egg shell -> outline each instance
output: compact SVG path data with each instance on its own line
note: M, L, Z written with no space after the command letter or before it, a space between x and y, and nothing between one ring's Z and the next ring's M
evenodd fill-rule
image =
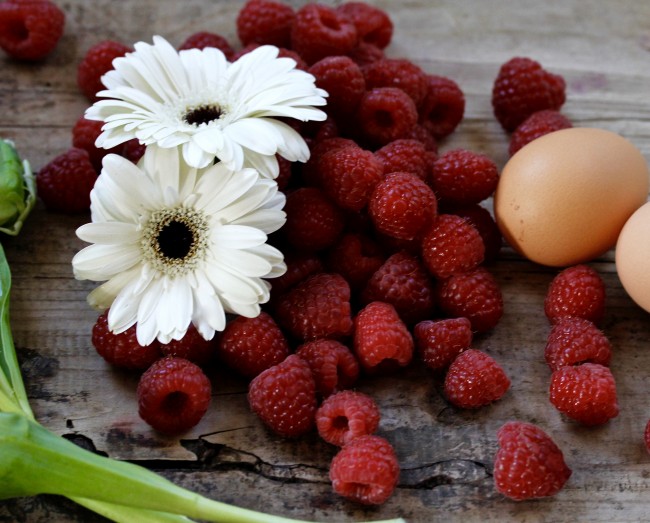
M615 261L617 273L624 288L630 297L642 308L650 312L650 201L635 211L621 230L615 249Z
M613 248L624 223L647 199L650 178L646 161L640 151L630 142L614 132L595 128L571 128L553 132L534 140L519 150L507 163L502 171L494 199L495 219L506 241L523 256L539 264L556 267L568 266L591 260Z

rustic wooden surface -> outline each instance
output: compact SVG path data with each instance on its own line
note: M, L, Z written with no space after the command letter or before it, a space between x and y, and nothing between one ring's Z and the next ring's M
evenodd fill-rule
M556 271L525 262L505 248L503 259L493 268L504 292L505 316L497 328L474 343L497 358L513 381L504 400L476 412L459 411L443 401L439 383L417 368L393 377L361 382L358 387L377 398L383 417L379 432L395 445L402 469L398 490L384 506L365 510L332 494L326 470L335 450L312 436L290 443L271 436L247 410L244 383L217 374L213 405L204 420L180 441L160 438L137 417L134 394L136 377L111 370L92 350L89 332L96 316L84 300L93 283L74 281L69 260L82 245L73 231L89 218L46 213L40 203L19 238L3 240L13 271L12 317L14 333L33 407L40 421L53 431L114 458L139 461L180 484L220 500L255 509L308 520L357 521L401 516L411 522L446 521L605 522L642 521L650 519L650 457L642 445L642 430L650 414L650 318L628 299L617 278L611 252L593 263L607 283L608 307L603 328L614 346L613 372L617 380L621 415L603 427L588 430L562 418L546 399L550 373L542 356L548 325L543 314L543 294ZM492 0L374 1L392 15L396 33L387 54L412 59L429 72L449 76L458 82L467 97L466 118L452 138L441 144L441 150L462 146L491 155L501 167L507 159L507 138L492 116L489 93L500 64L515 55L530 56L566 78L568 99L563 111L576 125L597 126L622 133L650 156L650 3L641 0L609 2L578 0L555 2ZM160 33L177 45L196 30L214 30L237 44L234 21L242 1L61 0L67 15L67 30L56 52L41 64L21 64L0 56L0 136L12 138L36 169L70 146L72 125L87 105L75 84L76 65L90 45L109 38L129 44ZM565 489L553 499L514 503L495 493L491 474L496 446L495 430L510 418L534 422L552 434L574 472ZM104 520L54 495L0 502L0 521L51 522Z

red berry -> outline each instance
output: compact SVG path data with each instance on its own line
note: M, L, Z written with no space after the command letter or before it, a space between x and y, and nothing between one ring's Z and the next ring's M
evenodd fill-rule
M619 412L615 380L609 368L595 363L586 363L576 366L563 366L552 373L550 387L550 402L561 412L570 418L588 426L600 425L617 416Z
M110 153L119 154L123 152L119 146L112 149L105 149L96 147L95 142L97 138L101 133L102 126L104 125L104 121L89 120L81 116L75 124L72 130L72 143L73 147L86 150L88 152L91 163L97 172L100 172L102 168L102 161L105 156Z
M201 32L194 33L187 37L185 41L178 48L179 51L191 49L204 49L207 47L217 48L223 52L227 59L231 59L234 54L234 50L229 43L226 38L218 34L204 31L199 31Z
M321 397L327 397L336 392L351 387L357 380L359 373L359 365L351 351L343 344L335 340L319 339L301 345L296 349L296 354L303 358L310 366L316 384L316 388Z
M416 139L398 139L387 144L375 152L375 156L382 164L385 175L395 172L408 172L415 175L419 178L426 181L430 170L429 163L429 157L424 143Z
M524 57L514 57L502 65L494 82L492 93L492 103L495 117L506 131L510 132L535 112L548 109L559 110L565 101L565 80L560 76L547 72L537 61Z
M554 131L572 127L572 122L566 117L556 110L549 109L535 112L520 124L513 133L510 139L509 148L509 154L513 155L525 145L537 138Z
M348 147L358 148L356 142L350 139L337 136L332 136L319 139L314 139L310 146L310 158L302 167L301 173L303 185L311 186L312 185L321 185L320 174L320 168L319 163L329 152Z
M239 12L236 20L237 34L244 47L251 43L275 45L277 47L289 48L291 44L291 28L295 18L295 13L292 7L283 3L270 0L248 0Z
M528 423L512 421L503 425L497 433L499 445L494 464L494 480L497 491L510 498L520 500L557 495L571 475L571 469L566 465L562 452L547 433L536 426Z
M437 220L424 234L422 241L422 258L427 269L438 278L446 278L454 274L471 270L478 266L484 259L485 248L481 237L477 229L466 220L460 216L448 214L440 214Z
M564 366L577 365L588 362L609 366L611 358L611 345L606 335L591 322L582 318L574 317L566 317L558 320L549 333L545 349L545 359L551 370L555 371Z
M469 349L472 341L471 322L466 318L451 318L439 320L425 320L416 325L413 332L416 346L420 357L427 367L435 371L446 369L462 351Z
M377 243L368 236L360 233L347 233L329 251L327 259L327 266L330 271L341 274L346 280L353 291L363 288L371 277L384 262L384 257Z
M113 60L126 54L132 50L125 45L115 41L105 40L91 47L78 65L77 74L77 84L80 90L86 97L89 101L94 102L98 100L96 93L105 89L101 79L104 74L113 69Z
M579 264L565 269L558 273L551 282L545 298L544 307L546 316L551 323L556 323L561 317L572 316L585 318L598 326L604 315L605 309L606 291L604 282L596 270L584 264Z
M119 367L134 370L144 370L162 356L159 342L155 340L147 346L143 346L138 343L136 336L136 325L131 327L122 333L116 334L110 331L108 325L108 310L100 315L93 326L91 341L97 352L107 363Z
M208 364L216 352L217 344L217 339L207 340L202 337L194 325L192 323L186 333L181 339L173 340L166 344L161 344L160 348L164 356L173 356L186 359L200 366L204 366Z
M485 406L499 399L506 393L510 386L510 381L500 365L489 355L476 349L469 349L460 353L449 366L444 383L444 394L451 403L457 407L467 409L473 409Z
M361 67L385 58L385 55L383 49L373 44L367 43L363 41L359 41L357 46L346 54Z
M369 396L361 392L346 390L332 395L323 401L316 413L316 426L320 437L329 443L341 447L359 437L372 434L377 430L380 419L380 412L374 400Z
M487 332L497 325L503 314L503 298L497 281L489 271L481 266L471 271L456 274L441 282L436 289L436 300L441 311L450 317L467 317L471 322L473 331L482 332Z
M494 262L498 258L503 242L501 233L495 221L490 212L485 208L477 204L449 208L447 212L463 217L473 225L479 233L483 241L485 249L484 262L485 264Z
M310 340L320 338L339 338L350 334L353 326L351 315L350 300L350 287L343 277L337 274L319 273L311 276L294 287L278 299L276 310L276 320L290 334L294 337L301 340Z
M434 191L442 203L454 205L469 205L478 203L486 199L494 193L499 179L498 169L495 163L485 155L462 149L456 149L445 153L436 159L431 169L430 182Z
M328 92L326 109L329 114L345 117L355 112L365 91L365 80L360 68L352 59L346 56L329 56L320 60L309 67L308 72L314 76L316 85Z
M456 82L446 77L434 75L426 75L427 89L423 100L419 106L419 123L430 132L435 139L441 139L446 137L454 131L463 119L465 108L465 95Z
M290 352L286 338L272 317L265 312L261 312L256 318L249 318L240 316L228 322L220 338L218 345L218 355L228 366L243 376L253 378L265 370L284 361Z
M285 261L287 268L286 272L282 275L271 280L271 291L272 299L275 300L285 292L311 275L322 272L324 268L321 259L313 253L299 252L288 252L285 257Z
M381 49L387 48L392 38L393 30L393 24L388 14L381 9L365 2L356 1L351 1L343 3L337 7L337 11L353 22L357 30L360 42L374 45Z
M140 141L136 138L132 138L134 139L129 140L123 144L120 153L124 158L128 159L131 163L137 164L144 154L146 147L145 145L140 143Z
M49 0L40 0L36 2L21 2L7 1L0 4L0 47L10 56L18 60L35 61L43 59L54 50L64 32L65 20L65 14L59 7Z
M438 145L437 140L427 128L420 124L416 124L412 129L404 138L407 139L415 139L423 144L427 153L426 157L427 169L427 176L433 162L437 158Z
M398 482L400 469L398 461L393 448L385 439L374 435L367 435L355 439L341 449L331 462L329 473L334 492L345 498L355 502L367 505L380 505L390 498Z
M648 452L650 453L650 420L649 420L646 425L644 432L644 440L645 446Z
M279 167L279 171L278 175L275 180L278 186L278 190L285 192L289 184L290 184L293 171L292 167L293 163L292 161L288 160L281 156L276 154L276 158Z
M398 315L394 307L386 303L375 301L365 306L357 315L354 321L354 333L353 342L354 352L361 366L366 372L375 373L384 372L389 373L410 363L413 353L413 340L407 328Z
M362 98L357 113L358 127L365 138L381 146L400 138L406 138L416 125L418 116L416 106L411 97L402 90L395 87L379 87L367 91Z
M86 212L90 206L90 193L97 178L97 174L91 162L87 150L72 148L66 152L54 158L39 171L36 177L38 194L48 210L71 214Z
M411 61L406 59L385 58L364 66L363 71L367 88L371 89L385 87L392 87L400 89L410 96L417 107L422 102L427 92L427 81L426 76L422 69Z
M143 373L137 386L138 410L140 417L157 431L167 434L173 435L185 432L199 423L207 411L211 398L211 383L200 367L189 361L182 358L169 356L160 359L154 363Z
M280 436L288 438L294 438L305 434L313 428L315 421L315 414L317 407L315 384L309 365L303 359L296 355L290 355L281 363L271 367L258 375L251 381L248 392L248 398L251 408L267 427Z

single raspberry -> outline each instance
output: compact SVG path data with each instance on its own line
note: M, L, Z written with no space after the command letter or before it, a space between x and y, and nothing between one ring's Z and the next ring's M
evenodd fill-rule
M427 82L426 75L422 69L414 63L406 59L387 58L373 62L363 67L362 71L365 78L366 85L369 90L374 88L387 87L399 88L411 97L416 106L420 105L427 93Z
M387 175L374 189L368 203L368 212L377 231L396 238L406 240L420 239L430 229L437 217L437 197L427 184L416 175L408 172L394 172Z
M648 452L650 453L650 420L649 420L646 425L644 432L644 440L645 446Z
M465 108L465 95L456 82L447 77L435 75L426 75L426 93L418 108L419 112L419 123L430 132L432 136L439 140L449 136L457 127L463 119Z
M54 158L39 171L36 177L38 195L42 200L48 210L69 214L73 214L87 211L90 206L90 193L97 178L97 174L91 162L87 150L72 148L66 152Z
M486 199L494 193L499 179L498 169L494 161L485 155L464 149L455 149L447 152L437 158L432 167L430 181L432 187L442 204L461 205L476 204Z
M267 369L254 378L249 385L248 398L251 409L262 421L269 428L275 433L286 438L294 438L305 434L314 428L317 405L315 383L308 363L298 356L294 354L289 356L282 362Z
M198 424L206 413L211 400L211 383L199 366L185 359L171 356L167 356L156 361L142 375L137 386L138 410L140 417L157 431L171 435L183 433Z
M328 252L326 265L330 271L343 275L353 291L362 289L371 277L384 262L384 257L377 243L367 235L359 233L346 233Z
M329 443L341 447L359 437L372 434L377 430L380 419L380 411L373 398L361 392L346 390L332 395L323 401L316 413L316 426L320 437Z
M451 403L457 407L467 409L476 409L498 400L506 393L510 386L510 380L501 367L492 357L485 353L475 349L468 349L460 353L453 361L449 367L444 382L444 394Z
M471 322L466 318L450 318L439 320L424 320L415 325L413 333L418 354L427 367L434 371L445 370L463 350L469 349L472 341Z
M214 338L210 340L206 340L198 331L194 325L191 324L186 333L181 339L173 340L168 343L159 345L164 356L173 356L186 359L202 367L206 366L213 358L216 353L218 340Z
M362 302L366 304L375 301L379 301L391 304L395 309L404 323L411 325L431 316L434 308L433 287L430 277L418 257L403 251L391 255L371 277L361 295Z
M413 139L422 143L428 154L426 155L427 171L427 180L428 178L428 172L430 171L431 165L437 157L438 147L437 139L432 134L426 127L420 124L416 124L409 133L404 136L404 139Z
M237 33L241 43L245 46L251 43L268 44L286 48L291 47L291 28L295 18L295 13L292 7L283 3L270 0L248 0L240 10L236 20Z
M374 152L375 156L382 164L385 175L395 172L408 172L415 175L419 178L426 181L428 178L429 168L429 157L424 143L416 139L398 139L387 144Z
M338 12L342 14L353 22L357 30L360 42L374 45L381 49L387 48L392 38L393 32L393 24L388 14L383 10L377 7L364 2L356 1L351 1L343 3L336 8Z
M316 385L316 389L320 396L325 398L338 391L351 387L356 381L359 375L359 364L349 348L336 340L320 339L301 344L296 350L296 354L304 359L310 366Z
M102 160L108 153L118 154L122 153L123 147L117 147L110 149L99 148L94 145L97 138L101 133L102 126L104 125L104 121L89 120L81 116L75 124L72 130L72 146L76 148L87 150L91 162L96 171L100 172L102 168Z
M358 148L357 144L354 140L337 136L334 136L321 139L314 139L310 146L310 156L307 162L302 165L301 173L302 185L309 186L321 186L320 173L320 161L329 152L348 147Z
M64 31L65 23L65 14L59 7L49 0L40 0L36 2L17 2L9 1L0 3L0 47L10 56L18 60L35 61L43 59L55 49Z
M603 332L591 322L582 318L574 317L560 318L553 326L548 336L545 348L545 359L551 370L555 371L564 366L572 366L588 362L609 366L612 352L610 342Z
M98 100L96 93L105 89L101 79L104 74L113 69L113 60L126 54L132 50L125 45L116 41L104 40L93 46L88 50L79 64L77 70L77 84L80 90L86 97L89 101L94 102Z
M199 31L201 32L194 33L187 37L183 43L178 48L179 51L191 49L204 49L207 47L217 48L223 52L227 59L231 59L234 54L234 50L226 38L218 34L204 31Z
M549 435L537 426L528 423L512 421L503 425L497 433L498 442L500 447L496 454L494 466L494 478L496 490L511 499L520 500L550 496L557 494L563 487L573 471L566 465L562 452Z
M337 12L334 8L322 4L312 3L303 6L297 12L291 28L291 46L308 64L312 64L328 56L345 55L357 45L358 36L356 27L348 18Z
M385 54L382 48L372 44L361 41L359 41L357 46L347 53L350 58L361 67L385 58Z
M302 122L301 129L300 131L304 138L309 141L311 138L311 143L310 148L327 139L340 137L340 134L337 122L332 116L328 115L326 119L322 121L316 121ZM351 139L350 142L354 142Z
M380 505L390 498L398 482L400 469L398 461L393 448L385 439L374 435L366 435L355 439L341 449L331 461L329 473L334 492L343 497L355 502L367 505Z
M304 252L288 252L285 257L285 262L287 269L284 274L271 280L271 296L273 301L297 284L301 282L311 275L324 271L324 267L320 257L312 253Z
M503 239L500 231L490 211L478 204L449 208L447 212L460 216L470 222L478 231L483 241L485 249L484 262L486 264L496 261L498 257L503 244Z
M134 139L129 140L123 144L120 153L123 157L135 164L137 164L144 154L146 146L140 142L137 138L132 138Z
M573 127L572 122L565 116L556 110L549 109L538 111L532 114L518 126L510 137L509 150L509 154L512 156L525 145L537 138L554 131Z
M559 110L564 103L566 98L565 92L566 86L564 79L560 76L547 72L537 61L524 57L514 57L501 66L493 86L492 95L492 104L495 116L505 131L512 132L520 124L535 112L548 109Z
M473 331L482 332L487 332L497 325L503 314L503 300L500 288L494 276L485 267L479 267L471 271L456 274L441 282L436 288L435 298L441 311L450 317L467 317L471 322Z
M131 327L122 333L116 334L110 331L108 325L108 310L100 314L93 326L91 340L97 352L106 362L117 367L133 370L145 370L162 356L159 342L155 340L147 346L143 346L138 343L136 336L136 325Z
M555 276L549 286L545 299L544 306L545 314L551 323L557 322L561 317L574 316L586 319L597 325L602 321L605 311L606 291L604 282L596 270L584 264L579 264L564 269Z
M600 364L590 363L585 363L575 366L565 366L558 369L553 372L549 389L550 401L558 410L570 418L588 426L600 425L617 416L619 412L615 380L609 368Z
M305 341L320 338L338 338L349 335L352 331L353 324L351 316L350 297L350 287L341 275L328 273L319 273L311 276L294 287L278 299L276 310L276 319L283 328L294 337Z
M424 234L422 241L422 258L425 265L432 275L438 278L446 278L454 274L471 270L478 266L484 259L485 248L478 230L465 219L459 216L450 214L440 214L437 220Z
M320 60L309 67L308 72L314 76L316 85L329 93L326 107L328 114L346 117L350 114L355 112L366 89L365 79L360 67L350 58L346 56L329 56Z
M417 123L417 110L414 102L403 90L393 87L379 87L367 91L362 98L357 113L358 125L363 136L367 139L381 146L400 138L405 138L413 129Z
M383 168L372 152L356 146L349 146L332 150L322 155L318 161L318 178L325 191L340 208L356 211L363 209L367 204L374 188L383 179Z
M413 340L409 331L398 315L394 307L387 303L376 301L368 304L355 316L354 325L353 349L362 369L369 373L389 373L410 363L413 353Z

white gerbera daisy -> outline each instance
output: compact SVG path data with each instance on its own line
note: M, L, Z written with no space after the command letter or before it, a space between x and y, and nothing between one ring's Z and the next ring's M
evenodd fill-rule
M268 301L270 284L263 279L282 275L286 269L281 252L266 243L268 234L280 228L285 220L284 206L285 198L273 180L261 178L254 169L231 171L221 162L201 170L187 166L176 148L149 146L137 166L120 156L111 154L105 157L102 171L91 194L91 222L77 229L77 237L92 244L84 248L74 256L72 262L75 278L106 282L89 293L88 302L100 311L110 307L108 318L109 328L118 334L137 323L137 339L143 346L157 339L163 343L182 338L192 322L204 338L209 339L226 326L226 311L253 318L260 313L260 304Z
M276 153L291 161L306 161L309 156L308 147L299 133L275 117L287 117L305 121L326 119L326 114L313 106L325 105L326 92L315 87L313 76L296 68L296 62L290 58L278 58L278 47L262 46L246 54L234 63L229 63L222 52L216 48L194 49L178 51L160 36L154 36L152 45L143 42L135 43L135 51L113 61L113 69L103 76L102 80L107 89L99 92L98 96L107 98L97 102L86 111L86 119L105 121L103 131L96 141L96 146L108 149L134 138L146 145L154 143L163 148L182 146L183 157L190 166L201 168L208 166L217 158L233 171L246 166L254 167L264 176L275 178L279 172Z

